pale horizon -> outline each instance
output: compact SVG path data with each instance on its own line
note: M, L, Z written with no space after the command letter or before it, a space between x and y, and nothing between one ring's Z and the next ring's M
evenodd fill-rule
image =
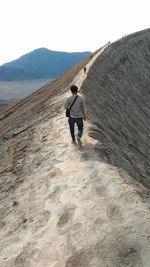
M108 42L113 42L125 35L128 35L143 30L148 29L150 25L149 8L149 3L147 0L139 1L131 0L133 1L126 0L126 2L117 0L112 1L108 0L104 2L100 0L85 1L77 0L74 2L67 0L60 1L60 0L51 1L47 0L21 0L23 1L15 0L0 0L1 5L0 14L1 36L0 49L1 53L0 58L0 65L16 59L27 53L39 48L44 47L50 50L68 52L80 52L89 51L94 52Z

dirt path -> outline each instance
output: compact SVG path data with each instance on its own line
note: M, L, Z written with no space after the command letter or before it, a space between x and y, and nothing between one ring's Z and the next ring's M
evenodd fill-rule
M94 149L95 141L87 135L88 123L86 124L82 148L77 145L71 145L67 120L64 115L63 106L61 111L54 119L44 122L39 126L37 126L33 144L28 153L26 159L26 164L28 173L32 173L19 188L16 193L16 199L19 199L20 206L17 207L13 218L8 216L9 227L7 227L3 233L4 237L5 249L2 246L1 263L2 267L14 266L21 267L101 267L122 267L126 266L139 267L150 267L150 238L149 223L150 219L148 206L136 192L144 189L137 185L125 174L121 177L119 170L112 166L100 161L98 154ZM82 70L75 79L76 84L80 87L85 75ZM22 224L21 229L19 223L19 219ZM69 93L64 96L64 101ZM22 222L19 214L22 214Z

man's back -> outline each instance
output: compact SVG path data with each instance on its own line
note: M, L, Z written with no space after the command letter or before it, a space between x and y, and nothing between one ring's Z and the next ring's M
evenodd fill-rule
M78 96L75 102L71 108L70 112L70 116L74 118L83 118L85 113L85 101L83 97L79 95ZM73 95L69 97L66 101L65 105L65 109L69 108L73 102L76 96L77 95Z

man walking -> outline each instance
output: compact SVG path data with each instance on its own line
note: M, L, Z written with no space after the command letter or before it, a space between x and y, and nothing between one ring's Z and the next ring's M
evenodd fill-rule
M83 134L83 120L86 120L86 110L84 98L82 96L78 95L78 87L75 85L71 85L70 89L72 94L66 101L65 104L65 108L66 110L71 107L70 112L70 116L68 120L69 125L70 129L71 139L72 137L72 143L74 144L76 143L75 132L75 124L77 124L78 132L77 136L77 140L80 145L82 145L81 138Z

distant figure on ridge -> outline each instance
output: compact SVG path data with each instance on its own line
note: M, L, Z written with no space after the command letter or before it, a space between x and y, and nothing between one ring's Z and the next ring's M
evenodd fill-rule
M86 73L86 67L84 67L84 73Z
M70 109L70 114L66 116L68 117L69 116L68 122L69 124L70 132L73 144L76 144L75 131L75 124L77 124L78 131L77 138L79 145L82 145L81 138L83 134L83 129L84 125L83 124L83 119L85 122L86 118L86 112L85 101L83 97L79 95L78 94L78 87L75 85L71 85L70 89L72 94L66 101L64 106L66 110Z

